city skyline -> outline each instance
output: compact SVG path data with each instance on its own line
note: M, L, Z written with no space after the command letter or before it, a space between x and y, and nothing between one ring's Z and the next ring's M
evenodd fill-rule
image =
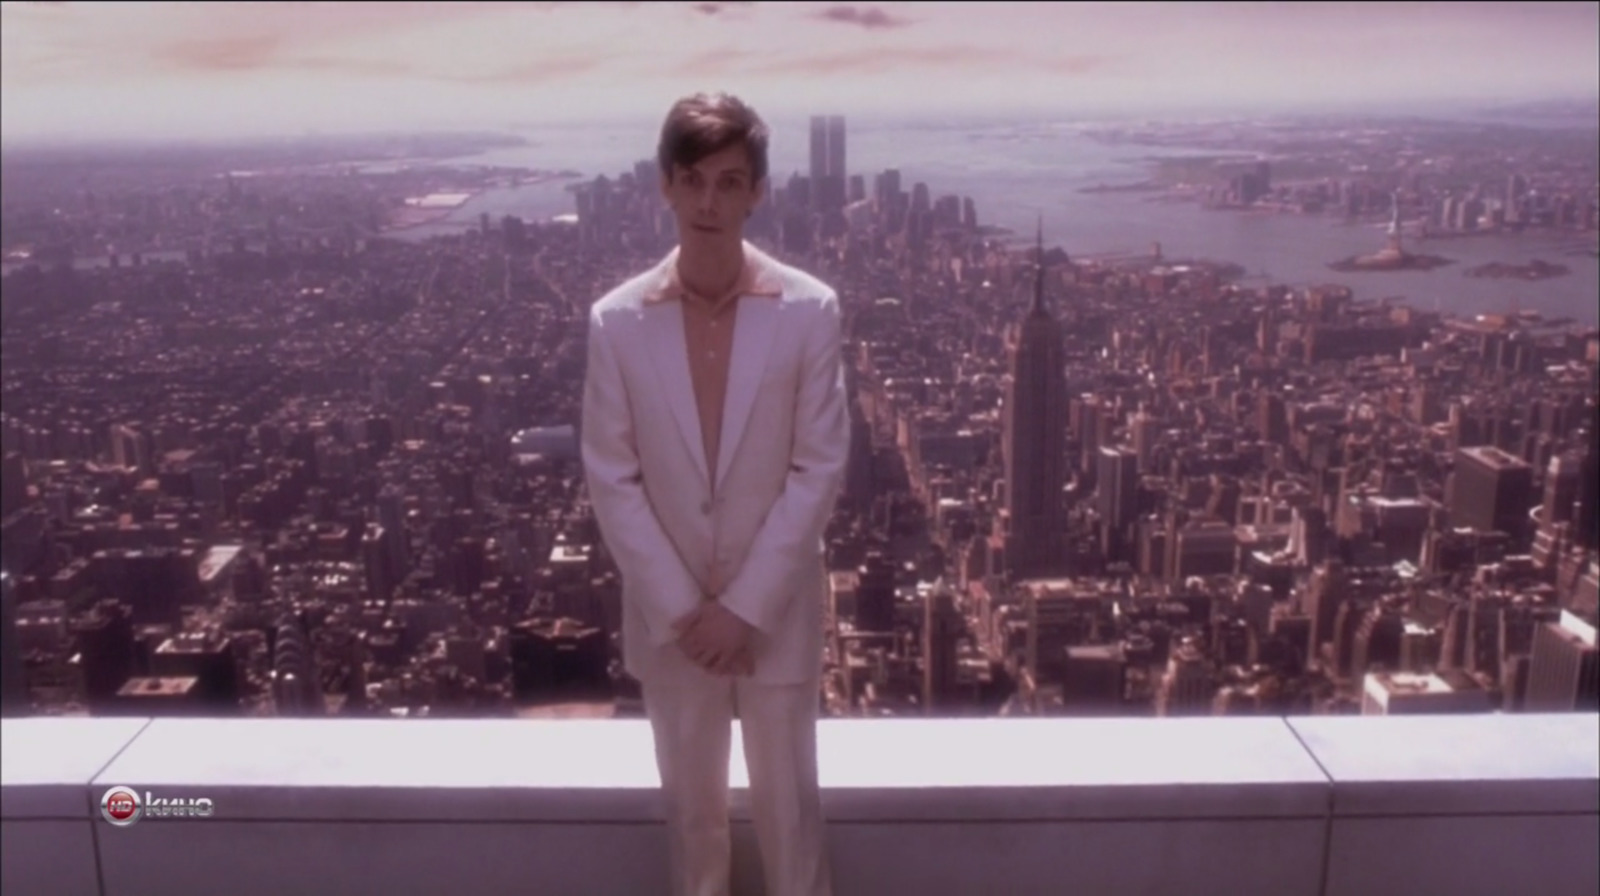
M1600 3L1313 5L1261 4L769 4L704 2L665 4L236 4L223 11L206 5L1 3L0 119L8 142L40 138L176 138L448 127L503 128L534 122L656 116L674 97L697 89L725 89L745 95L770 115L789 116L828 107L846 115L1058 112L1091 116L1351 108L1394 110L1454 102L1488 105L1550 97L1591 98L1600 75Z
M853 167L846 119L814 118L813 184L796 172L750 217L745 235L820 272L841 294L854 441L845 490L828 526L827 660L819 688L829 715L1320 715L1593 708L1598 594L1594 372L1600 331L1572 320L1520 314L1462 316L1367 298L1345 284L1245 284L1238 263L1168 260L1161 246L1102 260L1045 246L1041 215L1030 250L1000 240L973 198L889 168ZM581 320L595 297L677 243L650 161L569 186L576 213L553 221L477 212L471 230L420 241L389 238L416 224L414 201L471 185L453 168L290 166L237 177L236 149L151 177L144 152L123 157L18 156L4 211L19 265L6 278L5 539L7 702L52 713L307 716L636 714L638 686L616 662L621 581L583 495L574 425L584 368ZM1264 210L1395 221L1393 156L1455 159L1451 183L1423 183L1415 205L1445 233L1580 238L1600 222L1584 147L1557 134L1521 131L1509 156L1486 128L1447 134L1402 129L1341 163L1362 176L1279 183L1268 163L1200 170L1212 216ZM1475 268L1482 278L1561 276L1549 265ZM1304 155L1344 136L1308 127L1293 137ZM536 174L483 168L478 186ZM187 387L150 401L148 378Z

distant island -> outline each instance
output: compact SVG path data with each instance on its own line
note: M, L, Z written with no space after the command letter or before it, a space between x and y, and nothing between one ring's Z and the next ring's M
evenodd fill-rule
M1369 255L1353 256L1327 264L1330 269L1340 272L1360 272L1413 270L1424 271L1455 263L1450 259L1434 255L1415 254L1405 249L1402 242L1402 231L1399 210L1398 192L1393 198L1391 221L1388 228L1388 237L1386 245L1378 251Z
M1425 271L1452 264L1454 260L1438 256L1413 254L1409 252L1398 254L1381 251L1372 255L1360 256L1352 256L1328 264L1329 269L1340 272L1361 272L1415 270Z
M1535 259L1526 264L1519 265L1500 262L1493 262L1464 270L1464 276L1478 278L1542 280L1570 274L1570 269L1562 265L1550 263L1539 259Z
M1076 191L1081 194L1143 192L1159 191L1165 189L1161 183L1151 180L1137 182L1117 184L1100 183L1096 185L1081 188Z

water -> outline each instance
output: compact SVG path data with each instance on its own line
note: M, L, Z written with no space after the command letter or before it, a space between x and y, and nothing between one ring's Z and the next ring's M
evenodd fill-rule
M1168 258L1201 258L1239 263L1252 274L1294 285L1346 283L1362 298L1398 298L1420 308L1467 314L1517 308L1594 324L1600 316L1600 265L1593 256L1565 254L1575 246L1593 246L1593 234L1492 236L1412 242L1412 250L1454 259L1457 263L1430 271L1340 274L1326 268L1328 262L1377 250L1385 241L1383 225L1352 225L1332 218L1203 210L1195 203L1152 201L1148 193L1078 193L1079 188L1144 180L1147 161L1153 155L1217 154L1216 150L1111 146L1092 140L1076 125L938 126L851 124L848 169L868 176L891 166L900 169L905 190L921 180L936 198L947 193L973 197L980 221L1032 235L1037 215L1043 214L1046 241L1081 256L1145 253L1158 241ZM507 165L615 176L652 155L656 134L653 122L633 127L567 127L524 133L532 145L499 149L452 161L460 164ZM464 204L442 221L404 231L408 239L454 232L476 223L483 212L541 220L576 211L568 180L489 191ZM806 123L778 123L774 135L771 170L777 184L808 168ZM1467 278L1464 269L1492 261L1525 263L1539 257L1571 268L1568 276L1537 282Z

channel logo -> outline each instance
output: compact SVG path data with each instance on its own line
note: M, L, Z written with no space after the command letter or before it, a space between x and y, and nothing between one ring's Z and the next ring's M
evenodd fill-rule
M142 796L132 788L125 786L116 786L107 790L100 801L102 815L109 823L121 827L130 826L144 818L208 818L214 815L214 801L206 797L189 798L183 797L158 797L147 790Z
M144 809L137 791L125 786L115 786L106 791L101 800L101 809L103 817L113 825L124 827L129 826L138 821Z

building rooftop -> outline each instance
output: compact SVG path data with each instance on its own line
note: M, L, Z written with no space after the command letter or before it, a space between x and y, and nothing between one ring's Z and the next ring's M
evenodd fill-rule
M1434 673L1379 672L1373 673L1371 677L1379 686L1389 693L1434 694L1454 693L1455 688L1438 675Z
M1522 460L1495 446L1473 446L1460 449L1462 453L1493 469L1502 470L1525 468L1529 466Z
M965 896L975 893L1255 893L1288 896L1493 892L1588 893L1600 886L1592 849L1600 799L1600 721L1592 714L1284 718L827 720L819 728L819 761L836 893ZM0 885L14 893L470 893L480 895L540 892L664 894L668 861L649 726L644 720L291 720L8 718L0 729L0 807L6 827ZM735 893L760 893L759 860L750 824L748 780L736 725L730 767ZM119 785L145 799L212 800L211 816L179 820L152 816L118 827L101 815L101 799Z

